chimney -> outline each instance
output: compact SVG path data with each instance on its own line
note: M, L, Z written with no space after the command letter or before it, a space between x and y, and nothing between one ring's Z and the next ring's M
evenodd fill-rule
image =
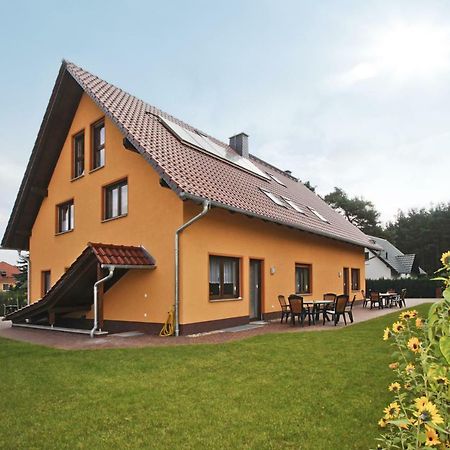
M288 175L292 175L292 171L290 170L285 170L284 172Z
M248 141L248 137L249 137L245 132L244 134L243 132L229 138L229 145L240 155L245 158L249 158Z

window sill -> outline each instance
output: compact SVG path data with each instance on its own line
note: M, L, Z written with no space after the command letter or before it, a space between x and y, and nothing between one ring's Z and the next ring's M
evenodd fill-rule
M238 301L244 300L243 299L243 297L238 297L236 298L223 298L213 299L209 299L209 302L213 303L218 302Z
M84 175L84 171L83 174L80 175L76 177L70 179L72 180L69 181L73 182L78 180L84 177L85 173Z
M110 218L104 219L100 222L105 223L112 221L122 218L127 217L128 213L127 213L125 214L124 214Z
M55 233L55 236L59 236L64 235L70 233L74 231L74 229L69 229L71 230L63 231Z
M90 170L89 173L90 174L91 174L98 171L106 166L104 165L97 167Z
M295 293L295 295L304 296L312 296L312 293L310 292L306 293Z

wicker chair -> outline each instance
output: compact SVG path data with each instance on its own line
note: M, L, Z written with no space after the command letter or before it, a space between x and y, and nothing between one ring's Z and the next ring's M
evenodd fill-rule
M349 296L345 294L341 295L337 295L333 310L326 310L324 314L323 323L325 325L325 316L331 315L335 325L336 326L340 319L341 314L343 316L345 325L347 325L346 316L345 317L346 312L346 308L349 298Z
M303 297L293 294L288 297L290 308L291 322L294 327L296 316L300 320L302 327L304 324L304 320L307 315L308 317L308 324L311 325L311 316L313 319L313 323L315 323L314 318L309 307L304 307L303 302Z
M291 314L290 307L291 306L287 303L284 295L278 295L278 300L280 304L281 310L281 323L283 323L283 319L285 318L285 319L286 324Z

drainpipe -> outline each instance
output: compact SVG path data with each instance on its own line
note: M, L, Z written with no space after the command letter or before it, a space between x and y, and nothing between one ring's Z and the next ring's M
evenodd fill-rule
M29 255L27 256L26 256L22 254L22 250L18 250L18 255L26 261L27 265L27 306L31 305L30 304L30 282L31 272L30 274L31 263Z
M113 276L115 267L110 265L109 270L109 274L103 278L94 283L94 325L90 332L90 337L94 339L94 334L98 327L98 287L99 285L104 283L105 282Z
M203 203L203 210L197 215L192 218L187 222L177 229L175 235L175 302L174 306L175 330L175 336L179 336L179 271L179 237L182 231L198 220L205 215L206 215L210 208L211 204L209 200L205 200Z

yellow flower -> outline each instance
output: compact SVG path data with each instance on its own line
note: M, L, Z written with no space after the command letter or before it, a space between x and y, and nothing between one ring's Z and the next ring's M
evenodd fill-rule
M437 407L431 402L427 400L423 403L424 396L419 399L419 407L416 399L416 405L417 411L414 415L418 418L420 422L424 423L431 422L435 424L441 424L445 422L439 413Z
M398 382L394 382L389 385L388 390L392 392L398 392L400 390L401 386Z
M419 398L414 399L416 400L414 402L417 410L420 410L426 406L429 401L428 401L427 397L423 396Z
M425 445L431 447L441 443L440 442L438 436L438 435L434 429L430 427L426 427L426 438Z
M401 320L407 320L413 318L417 316L417 311L415 310L409 310L411 311L406 311L401 313L399 317L400 317Z
M410 390L412 387L411 383L408 382L404 384L404 388L407 390Z
M394 333L398 333L404 330L404 325L400 322L395 322L392 327L392 329Z
M445 266L446 266L450 265L450 251L446 251L448 252L443 253L441 259L441 263Z
M435 377L435 382L436 380L437 384L444 385L448 385L449 383L448 379L444 376L437 376L439 377Z
M413 337L408 340L407 346L411 351L415 353L420 352L421 348L420 347L421 344L418 338L417 337Z
M383 418L378 421L378 425L382 428L385 428L387 424L385 420Z
M413 318L417 317L418 313L416 310L410 310L409 312L411 316L411 318Z
M398 416L398 415L400 411L400 407L398 403L396 402L392 402L383 410L385 414L385 419L392 419Z
M399 364L398 362L394 362L389 364L389 368L393 370L398 368Z
M386 341L388 340L391 334L391 332L388 326L384 331L383 336L383 340Z
M423 320L420 318L416 318L415 324L417 328L423 328Z
M415 370L415 366L411 363L408 363L405 369L405 371L409 374L410 374Z

